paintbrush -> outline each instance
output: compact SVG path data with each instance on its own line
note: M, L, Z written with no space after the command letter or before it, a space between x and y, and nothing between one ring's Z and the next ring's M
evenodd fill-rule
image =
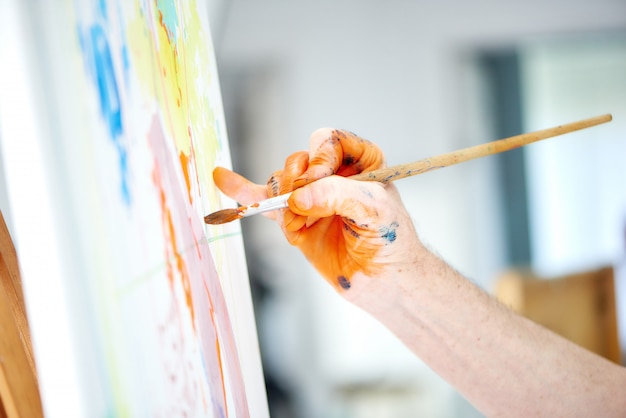
M380 169L347 177L359 181L376 181L386 184L390 182L442 168L485 156L497 154L527 145L545 139L587 128L611 121L612 117L609 113L599 116L529 133L522 134L451 152L409 163ZM223 224L239 219L286 207L291 192L270 198L263 201L245 206L241 206L236 209L224 209L207 215L204 219L207 224Z

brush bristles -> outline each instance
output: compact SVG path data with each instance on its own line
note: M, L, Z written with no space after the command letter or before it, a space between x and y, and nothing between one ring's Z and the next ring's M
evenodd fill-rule
M204 217L204 221L208 224L215 225L223 224L239 219L241 219L242 215L241 211L237 209L223 209L225 210L220 210L210 214Z

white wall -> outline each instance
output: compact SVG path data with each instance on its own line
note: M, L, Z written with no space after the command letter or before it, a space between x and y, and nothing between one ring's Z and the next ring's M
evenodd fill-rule
M626 199L624 158L626 154L626 33L619 36L601 36L584 39L559 39L538 44L534 41L524 46L521 57L525 95L524 111L527 127L542 125L546 120L576 115L582 119L586 115L613 114L613 119L609 124L570 135L567 141L549 141L527 150L527 166L533 270L546 277L555 277L575 271L582 271L609 265L614 266L618 325L622 352L626 354Z
M564 0L400 1L331 0L308 2L277 0L263 2L232 0L226 9L225 22L215 38L235 162L242 172L263 183L272 171L280 167L288 154L307 147L309 134L321 125L348 129L380 144L392 165L495 139L485 127L488 117L480 100L481 76L476 70L475 50L508 46L530 37L626 28L626 2L619 0ZM285 242L269 220L250 219L245 226L249 254L263 263L258 273L274 292L272 305L259 314L266 366L293 388L309 416L329 416L329 412L344 411L332 391L350 382L399 381L415 389L403 405L389 408L400 416L405 405L421 416L459 416L459 405L450 402L450 389L368 317L341 301ZM504 265L493 162L488 158L397 183L424 241L460 270L486 288Z

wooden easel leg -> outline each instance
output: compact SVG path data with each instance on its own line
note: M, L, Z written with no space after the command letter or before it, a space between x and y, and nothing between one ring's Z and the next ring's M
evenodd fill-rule
M0 417L6 416L10 418L19 417L42 417L43 414L29 332L16 252L1 212L0 213L0 359Z

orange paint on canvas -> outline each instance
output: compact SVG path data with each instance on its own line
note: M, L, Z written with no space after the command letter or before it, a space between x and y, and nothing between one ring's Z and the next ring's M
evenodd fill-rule
M224 397L224 404L226 411L226 416L228 416L228 405L226 401L226 388L224 376L223 364L224 360L222 355L222 351L220 345L219 340L216 339L215 344L215 348L219 362L219 370L221 378L222 390ZM206 293L206 296L209 301L211 306L214 306L211 295L210 291L207 287L206 282L204 282L204 289ZM217 325L215 315L215 311L212 309L210 312L210 316L214 326L217 330Z
M171 212L167 204L166 195L164 188L161 182L161 176L159 172L158 166L155 166L153 174L153 180L159 191L160 203L162 211L162 216L163 228L168 234L168 245L165 246L165 258L167 262L166 266L168 279L171 287L175 287L175 277L177 272L181 280L186 302L191 318L192 325L195 331L195 314L189 281L190 279L183 257L178 247L174 225Z
M192 194L197 204L199 184L211 184L211 173L220 148L216 117L213 106L217 104L210 101L212 86L218 80L212 76L212 54L206 41L210 37L202 29L203 25L197 15L188 12L194 9L196 3L192 1L185 5L156 2L144 3L138 7L137 17L128 28L130 50L134 57L146 56L146 50L151 52L154 66L142 65L137 68L143 88L156 99L162 112L162 118L168 137L173 140L177 153L183 152L193 162L188 168ZM153 23L149 25L144 17L150 17ZM208 194L215 193L210 189L202 189ZM210 198L217 199L217 193Z
M190 203L193 203L193 198L191 190L191 184L189 171L190 159L184 152L180 151L179 156L181 167L183 171L186 187L188 197Z

